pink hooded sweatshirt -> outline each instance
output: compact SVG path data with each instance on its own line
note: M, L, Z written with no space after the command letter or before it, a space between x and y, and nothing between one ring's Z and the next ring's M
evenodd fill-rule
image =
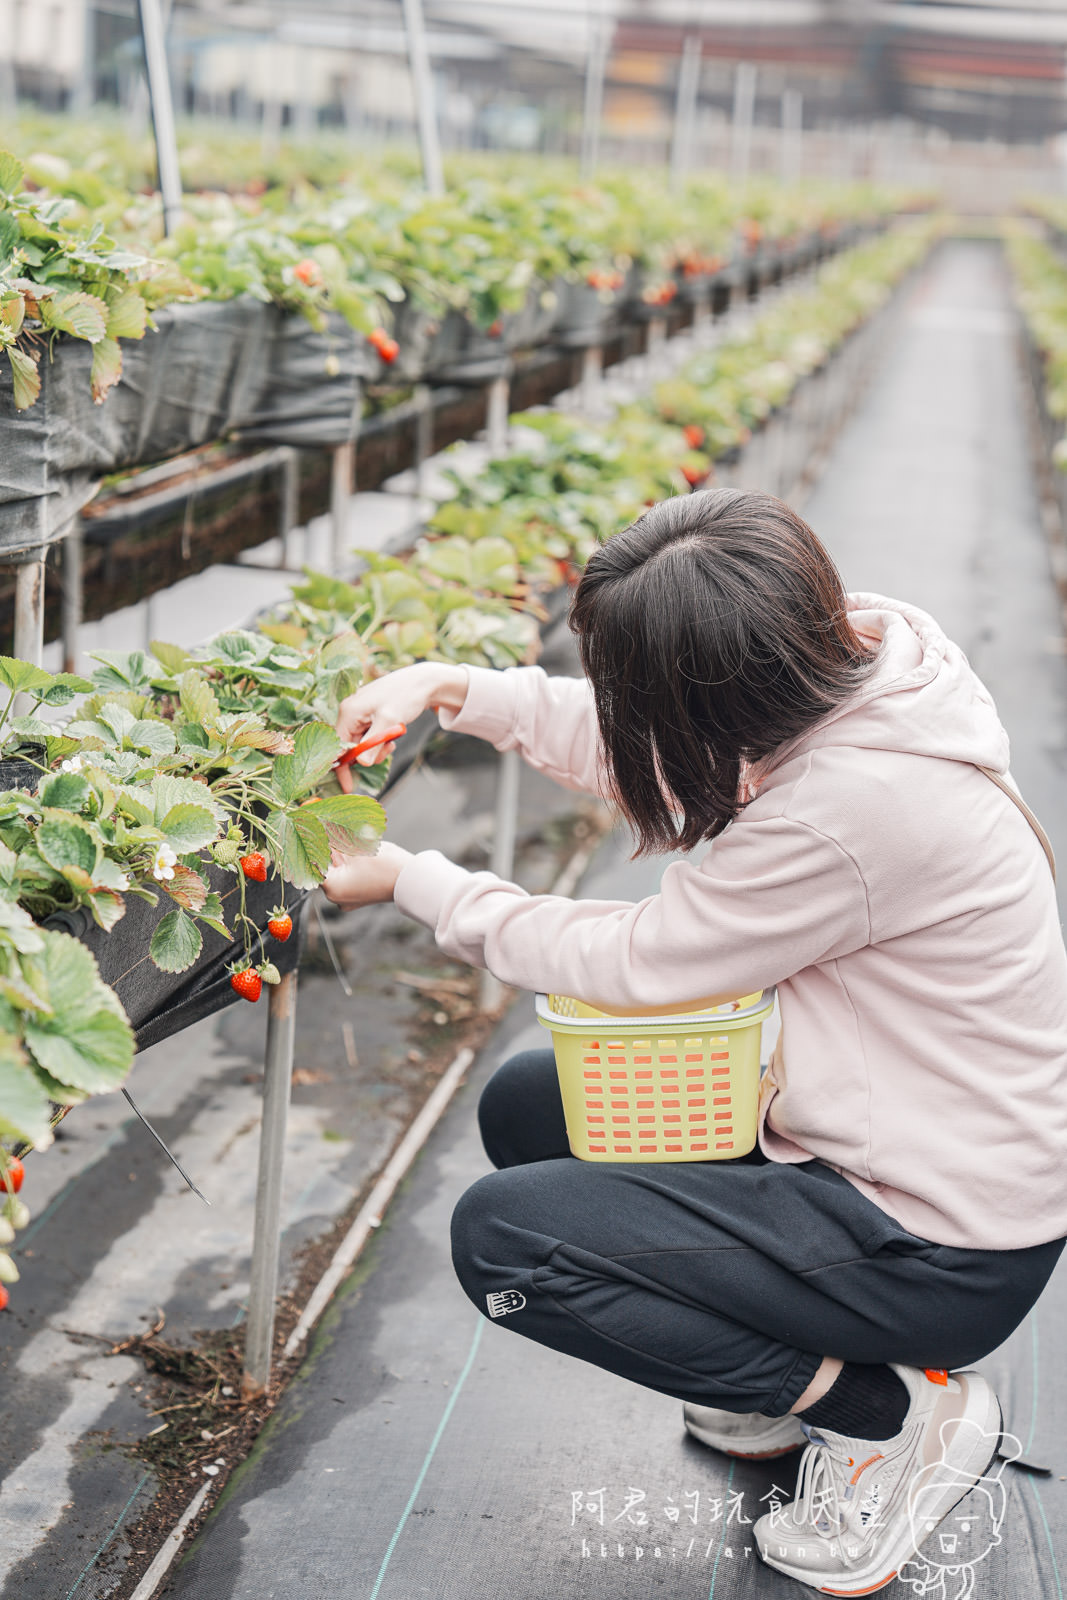
M773 1162L798 1163L815 1157L835 1168L909 1231L937 1243L981 1249L1023 1248L1067 1235L1067 961L1049 864L1027 819L978 766L1008 772L1008 740L990 696L959 649L924 611L891 599L857 593L847 601L853 625L880 654L873 676L846 704L751 775L757 796L701 856L669 864L658 893L637 904L531 895L487 872L468 873L433 850L416 855L399 875L395 903L434 931L442 949L521 988L568 994L616 1008L654 1007L777 986L783 1030L761 1090L761 1147ZM471 671L466 705L441 723L521 753L528 763L570 787L599 792L603 781L592 692L582 679L549 679L538 667Z

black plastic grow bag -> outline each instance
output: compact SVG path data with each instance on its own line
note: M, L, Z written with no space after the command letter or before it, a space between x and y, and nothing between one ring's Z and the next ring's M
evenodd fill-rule
M163 895L155 908L136 898L127 899L127 912L109 933L98 927L84 909L58 913L46 920L45 926L72 933L94 954L102 979L116 992L135 1031L137 1050L141 1051L239 1000L230 983L229 967L243 957L243 943L231 942L201 924L204 944L197 962L180 974L165 973L155 966L148 953L154 926L170 907ZM265 883L246 882L246 912L261 930L262 953L258 944L253 949L254 964L268 958L283 976L297 967L304 938L307 897L271 876ZM214 866L205 873L212 888L222 896L226 919L231 922L239 903L240 884L234 875ZM293 933L282 943L271 937L265 928L272 909L284 900L293 918Z
M139 341L123 341L123 375L103 403L93 404L90 387L92 348L82 340L59 339L52 359L41 356L41 394L34 407L16 414L11 387L0 384L0 556L42 546L61 536L78 510L91 498L100 475L175 455L224 435L254 411L266 383L268 342L263 336L270 307L240 299L231 302L173 306L156 313L157 328Z
M33 407L16 414L11 387L0 383L0 559L37 549L63 536L76 513L92 498L101 475L168 458L226 436L297 446L333 447L354 439L359 423L363 379L378 370L378 362L365 337L335 315L319 333L303 317L246 297L231 301L172 306L156 313L157 328L139 341L123 341L123 376L101 404L93 404L90 387L92 348L82 340L59 339L53 358L41 357L42 394Z
M260 388L236 422L235 435L244 440L302 447L331 448L355 440L361 411L363 381L375 373L380 364L366 338L335 313L328 318L326 330L316 331L300 314L286 313L273 306L264 308L264 375Z

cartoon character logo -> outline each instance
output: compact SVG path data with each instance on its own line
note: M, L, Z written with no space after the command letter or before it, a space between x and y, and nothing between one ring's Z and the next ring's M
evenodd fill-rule
M975 1569L1001 1541L1001 1532L1008 1496L1001 1477L1005 1465L1021 1456L1020 1440L1008 1433L1002 1437L996 1471L985 1474L974 1484L943 1458L948 1442L944 1432L954 1424L944 1424L941 1431L942 1456L919 1472L908 1494L909 1517L916 1543L926 1540L926 1547L902 1567L897 1577L920 1595L933 1600L970 1600L975 1591ZM936 1507L953 1483L971 1489L939 1525ZM983 1444L988 1443L987 1456L997 1448L997 1435L988 1434L967 1420L955 1426L952 1437L955 1441L961 1428L973 1432Z

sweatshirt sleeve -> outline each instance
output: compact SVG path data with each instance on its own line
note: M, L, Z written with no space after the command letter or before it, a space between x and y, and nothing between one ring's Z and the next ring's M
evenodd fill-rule
M853 860L837 843L809 825L776 816L759 822L740 818L717 839L700 862L678 861L666 867L659 893L637 903L534 896L488 872L469 873L433 850L415 856L399 875L395 899L400 909L432 929L441 948L456 958L488 969L503 982L530 990L568 994L611 1008L657 1007L766 988L811 965L832 960L871 942L865 885Z
M591 688L585 678L550 677L539 667L508 668L501 670L469 666L469 685L464 705L459 712L438 711L441 727L485 739L500 751L517 749L528 764L568 788L596 794L607 794L599 748L599 735Z

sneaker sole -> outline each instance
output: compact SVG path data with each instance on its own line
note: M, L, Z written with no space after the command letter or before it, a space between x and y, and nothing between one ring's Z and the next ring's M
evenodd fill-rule
M688 1434L706 1447L734 1459L757 1461L776 1459L795 1453L804 1447L804 1440L767 1449L754 1450L735 1447L729 1447L714 1436L700 1432L686 1422L685 1427Z
M887 1573L883 1569L877 1576L870 1570L856 1574L853 1582L845 1586L818 1583L814 1573L775 1560L759 1552L765 1563L822 1593L836 1596L859 1597L875 1593L895 1580L900 1570L917 1552L925 1540L953 1509L974 1488L973 1484L937 1508L935 1526L925 1529L920 1539L916 1541L909 1524L906 1538L892 1554L887 1554L885 1559L893 1563L893 1570ZM996 1443L991 1454L975 1477L975 1481L986 1474L998 1455L1003 1438L1003 1413L998 1399L992 1395L996 1411ZM984 1429L988 1434L993 1429Z

